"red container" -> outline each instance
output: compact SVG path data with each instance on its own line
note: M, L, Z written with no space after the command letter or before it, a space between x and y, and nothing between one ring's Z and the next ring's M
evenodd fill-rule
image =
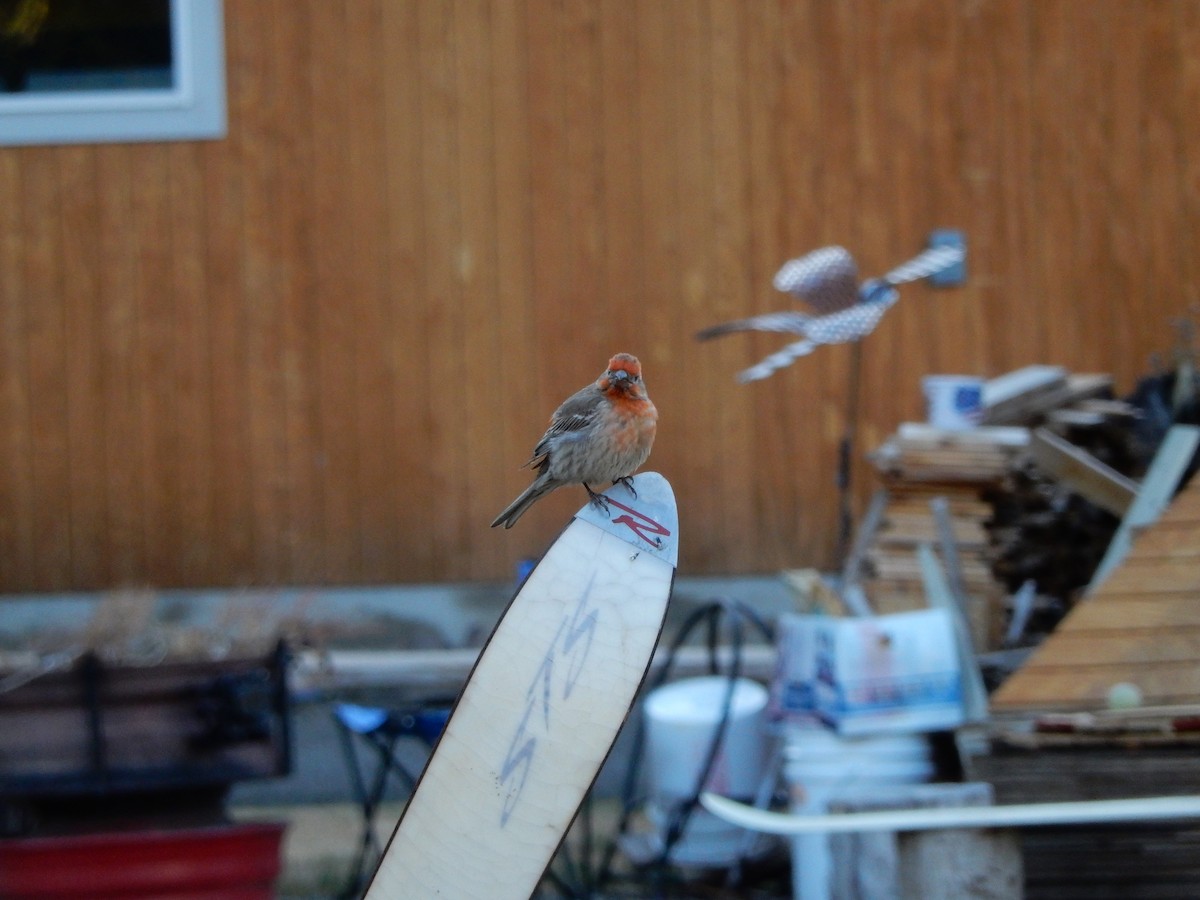
M274 883L280 871L280 846L285 826L274 822L185 829L129 831L0 840L0 896L8 900L46 900L50 898L87 898L93 900L269 900L274 896Z

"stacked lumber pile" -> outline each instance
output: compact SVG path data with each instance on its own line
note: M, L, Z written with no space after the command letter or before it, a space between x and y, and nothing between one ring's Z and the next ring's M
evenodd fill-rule
M1058 532L1075 536L1085 533L1096 554L1082 554L1086 566L1094 567L1118 522L1111 510L1136 494L1136 484L1062 435L1102 431L1116 420L1126 422L1131 415L1128 405L1109 399L1113 381L1108 375L1073 375L1058 367L1030 366L992 380L985 385L983 425L964 431L947 431L922 423L905 423L868 457L878 471L886 500L858 542L861 552L845 575L861 586L876 612L894 612L926 605L917 549L924 542L936 550L949 578L963 594L977 650L1000 647L1008 620L1007 599L1025 580L1046 576L1055 563L1046 557L1047 531L1061 528L1060 513L1072 516L1086 526ZM930 501L944 497L949 515L940 528ZM1074 574L1070 585L1054 585L1066 592L1088 580L1092 569ZM1079 496L1079 481L1087 492L1104 498L1107 508L1096 509L1094 499ZM1081 548L1076 540L1070 550L1078 556ZM1121 454L1101 453L1111 459Z
M984 424L1027 426L1041 416L1053 417L1065 410L1087 410L1092 401L1111 395L1113 380L1110 374L1071 374L1061 367L1036 365L1022 368L988 381L984 389Z
M917 548L923 543L933 547L964 593L973 637L977 648L994 645L1001 623L995 612L1002 608L1005 592L992 573L988 525L993 513L986 493L1005 479L1028 444L1028 431L1019 428L982 426L970 431L943 431L924 424L906 423L870 457L878 470L887 502L863 559L866 576L862 585L874 610L884 613L925 607L926 601ZM941 533L931 501L944 497L948 514L948 534ZM953 541L952 558L947 559L945 541Z

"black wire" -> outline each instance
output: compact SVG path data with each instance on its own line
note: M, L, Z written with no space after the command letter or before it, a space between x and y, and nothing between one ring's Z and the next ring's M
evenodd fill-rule
M743 620L748 620L770 644L774 642L774 630L752 609L737 601L715 600L696 609L684 620L666 653L662 669L646 686L645 693L650 692L668 680L674 667L679 649L697 626L707 624L706 641L709 653L709 667L712 674L719 674L719 641L721 620L725 617L730 622L732 657L722 714L692 796L672 812L664 840L664 848L656 861L645 874L652 878L660 892L668 876L670 851L681 837L709 778L732 713L732 700L743 662ZM596 889L602 888L613 880L612 864L616 854L618 840L626 831L633 814L643 799L637 791L645 739L645 717L637 716L634 725L630 762L622 788L622 811L615 833L606 846L594 883Z
M630 819L641 800L637 790L645 738L644 716L635 716L631 741L630 764L626 771L621 792L621 812L615 832L606 845L596 879L597 888L603 888L612 878L612 864L616 854L618 839L627 831ZM707 617L713 615L713 604L705 604L689 614L680 627L665 654L663 668L649 680L644 688L644 694L648 694L661 685L668 679L674 667L679 649L695 627Z
M732 658L720 719L709 746L694 789L689 798L673 810L666 831L658 864L664 866L668 863L670 852L682 837L713 770L732 715L732 704L741 670L742 656L742 621L737 607L722 604L718 612L725 612L730 619ZM718 616L714 615L710 622L710 660L714 675L717 670L717 662L714 624Z

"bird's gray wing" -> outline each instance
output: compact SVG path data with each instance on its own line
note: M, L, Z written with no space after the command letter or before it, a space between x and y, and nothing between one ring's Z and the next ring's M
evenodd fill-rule
M544 462L548 454L552 441L560 435L585 429L594 419L598 410L598 402L601 397L601 392L595 384L591 384L575 393L560 405L552 415L550 425L535 447L532 456L523 466L536 468Z

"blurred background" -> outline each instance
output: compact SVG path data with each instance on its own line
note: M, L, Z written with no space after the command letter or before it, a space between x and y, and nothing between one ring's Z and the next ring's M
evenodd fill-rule
M559 400L597 376L613 351L638 354L662 420L650 467L673 482L682 517L681 573L751 573L835 562L836 467L850 348L830 347L762 384L738 386L734 374L782 342L766 335L698 345L692 334L713 322L790 305L770 284L783 261L831 242L848 246L869 276L917 253L932 228L961 228L970 248L968 284L950 292L913 285L868 341L859 426L864 449L922 411L920 376L936 371L994 376L1033 362L1113 374L1123 392L1174 339L1170 321L1200 299L1200 167L1190 150L1200 139L1200 8L1193 2L978 0L867 2L356 2L232 0L224 3L228 130L223 140L0 147L0 591L302 584L373 584L509 578L515 560L541 551L581 499L561 491L509 533L486 526L528 479L519 469Z

